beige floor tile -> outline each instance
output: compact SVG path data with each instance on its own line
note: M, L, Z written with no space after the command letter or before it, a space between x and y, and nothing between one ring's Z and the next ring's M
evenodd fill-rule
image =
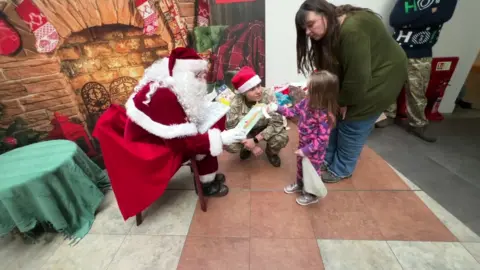
M167 190L160 198L143 213L143 223L139 226L134 225L129 234L136 235L141 235L145 234L150 235L187 235L198 198L194 190Z
M194 190L194 187L193 174L192 174L189 166L182 166L173 177L170 181L168 185L167 189L174 190Z
M463 243L463 245L469 252L477 261L479 264L480 262L480 243Z
M407 242L389 241L388 243L404 269L443 270L476 270L480 269L480 265L473 257L460 243L444 242Z
M403 270L386 242L382 241L359 241L327 240L318 240L318 243L323 261L326 270L341 270L364 269L374 269Z
M125 240L125 235L88 234L85 238L80 241L77 245L69 246L70 240L64 240L61 245L53 254L41 269L44 270L68 270L72 269L79 270L102 270L106 269L113 259L121 244Z
M185 240L185 236L157 236L135 235L129 235L121 246L116 255L114 260L108 269L111 270L133 270L151 269L160 270L171 270L176 269L180 258Z
M47 234L34 243L25 243L20 236L12 237L8 236L0 240L0 269L14 269L18 270L23 269L36 269L44 265L51 256L60 245L62 243L63 237L57 234Z
M113 191L109 191L105 196L105 197L97 212L94 223L90 232L90 233L103 234L127 234L133 226L134 222L134 218L131 218L126 221L123 218L118 207L116 199Z

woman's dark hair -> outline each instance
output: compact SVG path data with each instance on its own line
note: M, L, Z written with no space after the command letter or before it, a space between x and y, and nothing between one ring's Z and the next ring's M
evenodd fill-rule
M323 71L313 72L310 76L308 82L308 107L313 110L325 110L328 115L328 122L329 126L333 128L335 125L336 114L337 115L339 111L338 99L339 91L339 81L337 76L330 72L325 70L321 70Z
M297 69L305 75L309 74L313 70L327 70L335 74L339 75L338 51L337 53L339 40L340 28L340 24L337 17L357 11L367 11L375 13L369 9L357 7L350 5L346 5L336 6L325 0L305 0L296 13L295 21L297 34L297 41L296 45L297 51ZM306 26L306 18L309 11L325 16L327 23L327 27L325 35L322 39L318 40L310 39L311 45L309 49L308 42L308 37L305 30Z

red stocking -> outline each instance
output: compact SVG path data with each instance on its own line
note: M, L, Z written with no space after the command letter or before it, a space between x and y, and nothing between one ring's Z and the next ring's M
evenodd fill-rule
M198 0L197 19L197 26L209 26L210 14L209 4L208 0Z
M32 0L21 0L16 9L17 12L21 19L28 25L30 29L34 34L36 39L35 46L38 52L43 53L47 53L52 52L56 48L59 41L59 35L54 27L41 12L32 2Z
M135 0L135 5L137 9L141 15L144 21L144 24L143 33L147 35L153 35L157 29L159 25L158 24L158 17L157 13L155 9L148 1L149 0Z
M3 13L0 13L0 55L4 55L5 56L10 55L14 53L19 49L21 44L19 35L13 27L7 22L6 18Z

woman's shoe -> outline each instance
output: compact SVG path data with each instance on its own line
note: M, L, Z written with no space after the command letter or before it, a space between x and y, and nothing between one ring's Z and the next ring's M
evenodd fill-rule
M328 171L328 168L326 164L324 163L322 163L320 167L320 170L323 172Z
M325 183L337 183L342 180L350 177L346 177L344 178L336 176L329 171L323 171L321 175L322 181Z
M303 194L296 198L296 202L300 205L305 206L311 204L317 203L319 200L317 196L304 192Z
M293 184L290 184L285 187L284 188L284 192L288 194L296 193L301 192L302 192L303 188L302 186L296 183L291 183Z

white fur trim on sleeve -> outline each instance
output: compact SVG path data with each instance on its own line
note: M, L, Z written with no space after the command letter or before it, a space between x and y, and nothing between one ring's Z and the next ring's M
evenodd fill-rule
M155 135L164 139L170 139L182 137L192 136L198 134L198 131L194 123L186 123L175 125L164 125L154 121L148 116L143 112L136 108L133 98L134 94L132 97L127 101L126 106L127 115L131 120L144 129L150 133Z
M210 154L213 156L217 156L221 154L223 150L223 145L221 137L221 133L220 130L216 129L210 129L209 131L208 129L208 134L210 146Z
M214 181L217 173L215 172L213 173L208 174L204 175L201 175L200 178L200 182L203 183L209 183Z
M180 60L180 59L175 61L175 64L173 70L174 75L177 72L193 71L193 72L205 70L208 68L208 62L202 59L198 59Z
M243 85L236 90L240 93L244 93L261 83L261 80L259 76L257 75L254 76L243 84Z

